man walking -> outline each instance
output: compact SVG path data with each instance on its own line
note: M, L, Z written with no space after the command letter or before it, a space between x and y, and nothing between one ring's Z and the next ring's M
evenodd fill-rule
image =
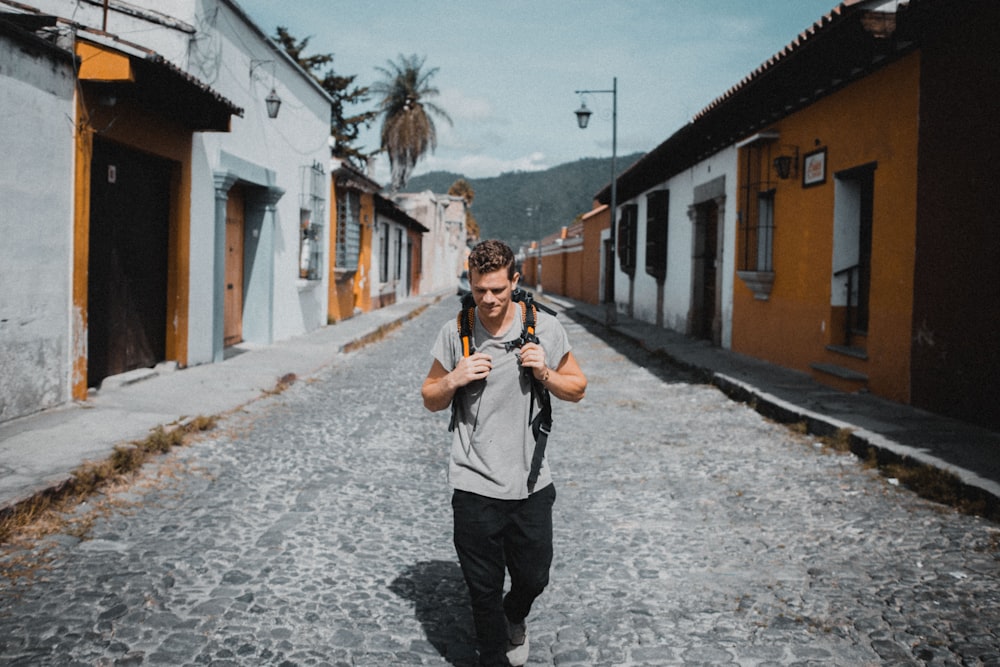
M491 240L479 243L468 256L470 284L475 306L470 347L466 353L454 319L443 326L432 349L433 363L421 389L424 405L431 411L441 411L456 402L449 475L453 490L454 543L470 594L481 665L524 665L528 655L527 618L533 602L547 586L552 556L552 508L556 494L547 462L532 464L536 445L530 424L533 410L532 379L561 401L581 401L588 382L573 355L566 332L554 316L539 313L534 324L534 337L523 338L523 311L513 297L520 275L515 272L513 252L505 243ZM506 571L511 575L511 590L503 596Z

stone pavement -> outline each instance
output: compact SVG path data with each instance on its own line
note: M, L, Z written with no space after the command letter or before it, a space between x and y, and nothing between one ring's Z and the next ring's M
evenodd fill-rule
M550 585L529 616L530 666L587 667L776 667L908 665L1000 666L1000 528L986 521L952 511L891 485L850 456L829 453L818 440L775 423L621 336L608 343L568 314L561 316L590 383L580 404L556 403L548 452L556 482L555 557ZM474 657L467 596L452 546L447 470L448 412L427 413L418 390L429 365L430 340L456 310L451 297L431 306L377 343L337 357L283 391L247 402L194 442L145 467L137 483L90 500L76 511L94 520L86 535L57 534L23 554L0 557L0 663L11 665L118 665L379 667L425 665L471 667Z
M208 416L223 415L264 396L288 373L304 379L333 362L338 356L400 325L443 296L435 295L403 301L270 346L238 345L228 351L226 361L178 370L169 363L105 379L99 391L92 391L88 400L0 424L0 511L64 483L84 462L102 460L112 454L114 446L144 439L158 426L167 426L201 415Z
M0 424L0 512L39 492L59 486L83 463L110 455L115 445L145 438L152 429L199 415L223 414L260 397L289 372L304 378L330 363L344 352L393 328L450 293L410 299L267 347L238 346L227 361L175 371L169 364L110 378L84 402ZM868 446L954 473L968 487L993 503L1000 503L1000 433L950 419L864 393L847 394L819 384L803 373L782 368L619 314L609 328L651 352L658 353L683 368L697 372L734 399L753 404L760 413L784 423L807 422L812 433L826 435L843 428L851 429L854 446ZM607 327L607 308L557 296L543 295L570 313Z
M262 396L289 372L303 379L329 364L339 355L393 328L450 293L413 298L268 347L238 346L226 361L175 371L169 364L110 378L87 401L0 424L0 511L64 482L84 462L108 457L116 445L142 439L153 429L199 415L221 415ZM820 385L806 374L774 366L619 314L611 328L640 346L706 378L732 398L753 404L760 413L785 423L807 422L812 433L827 435L845 427L852 431L854 447L871 447L954 473L966 486L995 503L1000 502L1000 434L863 393L848 394ZM599 325L607 325L607 311L603 305L592 305L552 295L543 295L568 311Z
M679 366L696 372L732 398L754 405L758 412L783 423L807 423L811 434L831 435L842 429L851 429L853 450L859 453L870 447L897 458L906 458L953 473L967 486L970 493L994 504L1000 503L1000 433L944 417L865 393L845 393L820 384L805 373L783 368L740 354L712 346L706 341L698 340L618 314L610 328L651 352L660 354ZM571 311L599 325L608 325L606 306L586 304L561 297L550 297Z

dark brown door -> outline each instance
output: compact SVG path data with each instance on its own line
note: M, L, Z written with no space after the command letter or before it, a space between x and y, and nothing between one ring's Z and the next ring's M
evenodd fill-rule
M88 277L87 386L98 386L105 377L144 367L151 367L165 358L166 333L168 241L172 162L95 137L92 164Z
M230 346L242 341L243 289L244 271L244 245L245 199L243 189L235 185L229 192L227 204L226 223L225 289L224 304L224 346Z
M718 281L717 261L719 236L718 229L718 206L713 200L698 205L695 235L694 272L692 327L691 333L694 337L711 340L718 345L720 328L718 320Z

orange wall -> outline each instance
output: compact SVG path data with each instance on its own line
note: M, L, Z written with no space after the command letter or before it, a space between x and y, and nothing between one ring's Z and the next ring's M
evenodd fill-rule
M583 300L582 294L583 274L585 267L583 263L583 252L579 251L575 251L566 254L566 270L565 295L576 300Z
M374 211L374 196L370 193L361 193L361 222L360 253L354 285L354 306L360 308L361 312L368 312L372 310L372 303L370 279L374 223L375 218Z
M831 287L835 173L875 161L870 318L867 342L868 360L860 370L869 375L869 388L875 393L900 402L908 399L915 235L919 73L919 54L915 53L785 119L771 129L780 131L779 145L797 145L801 156L818 147L827 147L827 176L825 184L804 189L801 184L801 163L798 177L776 183L774 224L774 285L768 301L758 301L740 278L735 279L733 314L733 350L807 372L811 363L828 360L825 346L839 341L831 326Z
M547 255L543 255L542 262L542 274L541 274L544 291L562 295L566 295L565 286L566 262L566 257L565 253L560 252Z
M593 304L601 303L600 284L600 272L602 251L601 232L610 228L610 217L606 206L601 210L595 213L590 213L583 221L584 250L581 261L583 266L580 299L585 302Z

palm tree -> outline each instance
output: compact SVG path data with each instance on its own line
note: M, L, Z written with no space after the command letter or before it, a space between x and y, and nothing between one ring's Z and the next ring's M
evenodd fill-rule
M436 129L431 115L437 116L452 124L448 113L427 99L439 95L438 89L430 85L430 79L437 73L438 68L422 71L425 59L415 55L407 56L399 55L398 62L388 61L387 67L375 67L385 77L371 86L371 92L382 97L378 112L383 115L381 134L381 149L389 154L393 191L400 189L405 186L415 165L429 150L433 152L437 145Z

